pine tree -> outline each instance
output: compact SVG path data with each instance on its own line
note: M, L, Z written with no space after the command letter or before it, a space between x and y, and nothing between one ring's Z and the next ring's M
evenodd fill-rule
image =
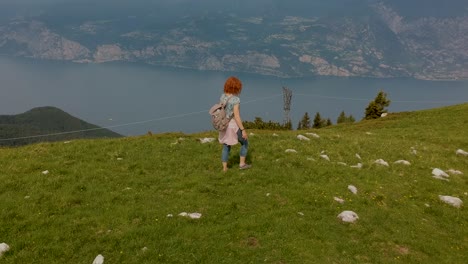
M308 112L306 112L303 117L301 121L299 122L298 126L298 130L303 129L309 129L311 125L310 124L310 118L308 114Z
M366 109L365 110L365 119L375 119L380 117L382 113L384 113L388 111L384 108L389 106L391 101L386 98L387 94L382 91L380 91L374 100L370 102Z
M326 121L326 126L332 126L333 125L331 120L329 117Z
M313 122L313 126L311 127L316 128L317 128L317 129L322 127L323 125L323 121L321 117L319 112L317 112L314 118Z
M346 118L347 119L344 111L342 111L338 117L337 120L337 124L343 123L346 122Z

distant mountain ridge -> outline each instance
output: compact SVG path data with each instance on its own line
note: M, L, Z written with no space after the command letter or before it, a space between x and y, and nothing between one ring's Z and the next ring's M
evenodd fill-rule
M311 15L306 16L308 10L299 10L299 5L290 7L280 1L273 1L274 5L265 1L246 4L251 7L245 16L227 10L199 12L192 14L174 13L177 7L190 8L189 1L180 1L165 5L168 15L156 8L151 12L129 10L126 17L123 10L114 11L115 15L97 14L95 8L92 16L78 13L67 17L70 7L47 12L41 15L10 20L0 25L0 53L16 56L40 59L72 61L82 63L102 63L114 61L138 62L155 65L204 70L245 72L283 77L305 77L309 76L408 77L430 80L449 79L447 80L468 79L468 3L457 0L441 4L434 0L420 1L387 0L383 1L333 0L329 3L301 1L309 6ZM257 13L253 12L255 6L262 10ZM212 6L217 4L202 0ZM420 6L421 13L416 12Z
M11 146L22 145L45 141L55 141L76 139L85 138L112 138L121 137L123 136L108 129L102 129L95 125L88 123L69 114L55 107L47 106L43 107L34 108L24 113L16 115L0 115L0 146ZM61 134L52 136L40 137L36 137L39 135L48 135L51 134ZM26 139L3 140L2 139L22 138L26 136ZM83 132L66 133L72 131L81 131Z

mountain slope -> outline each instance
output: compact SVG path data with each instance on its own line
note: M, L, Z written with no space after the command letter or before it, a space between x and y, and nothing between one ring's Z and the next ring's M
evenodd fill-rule
M254 165L250 170L238 170L237 146L233 146L228 173L223 173L220 158L221 146L217 142L202 144L198 138L217 136L215 131L189 135L173 133L105 140L77 140L67 144L37 144L16 148L0 148L0 199L2 203L0 232L2 241L12 248L2 256L2 263L90 263L100 253L108 263L327 263L465 263L468 246L467 180L468 156L456 155L456 149L468 150L468 104L414 112L391 113L385 118L306 131L252 131L247 159ZM360 218L354 223L343 223L336 216L345 210L353 210ZM443 181L431 176L433 168L457 170L464 174L452 173ZM438 195L450 195L461 199L465 205L456 208L441 201ZM320 137L304 141L297 139L298 133L317 133ZM181 216L181 212L202 214L199 220ZM386 160L390 166L375 164L376 159ZM358 190L355 195L347 189L350 184ZM411 165L396 164L396 160L407 160ZM362 163L360 170L350 166ZM297 153L288 153L286 149L295 149ZM321 157L328 154L330 161Z
M98 126L91 124L72 116L65 112L55 107L38 107L21 114L15 115L0 115L0 146L10 146L27 144L42 141L53 141L75 139L82 138L121 137L121 135L107 129L100 129ZM60 133L64 134L44 137L35 137L39 135L56 134ZM13 138L21 138L23 137L32 137L27 139L3 140ZM91 130L73 133L66 133L72 131L80 131L83 130Z

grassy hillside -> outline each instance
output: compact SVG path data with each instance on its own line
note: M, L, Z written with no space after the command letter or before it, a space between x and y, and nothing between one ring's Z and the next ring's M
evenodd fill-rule
M468 104L424 111L392 114L382 119L307 131L251 131L249 159L254 167L243 172L237 169L238 156L233 155L239 148L233 147L230 171L222 173L220 159L221 146L215 142L203 144L197 139L216 136L215 132L196 134L166 134L116 139L76 140L66 144L62 142L36 144L13 149L0 148L0 241L9 244L11 248L1 259L2 263L91 263L98 254L103 254L106 263L465 263L468 255L468 214L466 210L468 199L468 157L454 154L458 148L468 151ZM448 182L431 177L432 168L460 170L464 175L451 175ZM343 223L336 216L344 210L353 210L360 217L356 223ZM439 201L439 195L457 196L466 203L460 209ZM308 132L317 133L321 138L309 137L311 141L299 141L296 136ZM200 219L191 219L178 215L182 212L203 214ZM378 158L389 162L389 167L373 164ZM348 185L357 186L358 194L348 192ZM392 163L401 159L409 161L410 166ZM359 162L364 166L360 169L349 167ZM320 158L321 153L326 153L331 161ZM344 199L344 204L337 203L333 197ZM298 153L285 153L286 149L295 149Z
M0 115L0 146L14 146L46 141L55 141L71 139L84 138L121 137L121 135L107 129L98 129L99 127L79 119L55 107L38 107L21 114L15 115ZM82 130L91 130L75 133L63 134L54 136L42 137L33 137L39 135L43 135L60 133L72 131L80 131ZM3 139L19 138L14 140L3 140ZM22 139L21 138L33 136L32 138Z

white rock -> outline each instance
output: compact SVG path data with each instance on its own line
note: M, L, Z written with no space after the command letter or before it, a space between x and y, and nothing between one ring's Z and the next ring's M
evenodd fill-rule
M42 170L42 174L46 175L49 174L49 171L47 170L43 171Z
M334 197L334 200L341 204L342 204L346 201L338 197Z
M458 149L456 152L457 156L458 155L468 156L468 152L465 151L461 149Z
M430 205L426 203L425 205L426 207L430 207Z
M377 160L373 163L378 164L383 166L387 166L388 168L389 164L387 162L382 159L379 159Z
M310 141L310 139L302 135L298 135L297 138L297 139L306 141Z
M305 134L313 137L316 138L320 138L320 136L318 134L314 133L307 133Z
M117 158L118 161L122 161L124 159L122 158Z
M29 199L31 197L29 196L25 196L24 199Z
M328 161L330 161L330 158L327 156L329 155L323 154L321 155L320 156L320 157Z
M173 214L168 214L167 216L168 218L172 218L173 216Z
M193 219L197 219L201 218L202 214L200 213L190 213L188 214L189 218Z
M408 161L404 160L398 160L393 163L395 164L410 165L412 164Z
M300 212L298 212L298 215L303 216L304 216L304 213Z
M448 173L455 175L463 175L463 173L461 171L452 169L447 170Z
M347 164L343 162L337 162L338 166L339 165L347 166Z
M268 197L272 194L269 193L267 193L266 196Z
M355 212L351 211L344 211L337 216L337 217L341 219L344 222L353 223L359 219L358 215Z
M249 135L251 136L255 136L255 134L251 132Z
M307 160L310 161L316 161L314 158L310 157L308 157Z
M387 113L383 113L382 112L381 117L385 117L389 114Z
M447 178L450 176L447 173L440 169L436 168L435 167L432 171L433 176L436 177L440 177L438 178L443 177Z
M450 180L442 176L437 175L433 175L433 178L446 181L448 181Z
M279 135L275 133L273 133L274 138L275 137L278 137Z
M9 245L5 243L1 243L0 246L0 257L6 252L10 250L10 249Z
M94 260L92 264L103 264L104 262L104 258L100 253Z
M297 151L293 149L286 149L285 152L288 153L297 153Z
M365 133L368 135L372 135L374 133L368 132Z
M348 190L352 192L353 194L357 194L358 191L356 187L352 185L348 185Z
M70 141L65 141L64 144L68 144L72 142Z
M411 149L411 153L414 155L417 155L417 151L413 146Z
M456 197L448 196L439 195L439 199L444 202L453 206L457 208L459 208L461 207L463 203L461 199Z
M361 169L362 167L362 163L358 163L357 165L349 166L352 168L356 168Z
M357 159L358 158L360 160L361 160L361 156L360 155L356 153L355 155Z
M213 142L215 139L216 138L201 138L203 139L199 139L202 144L209 143Z
M144 252L145 252L149 249L147 247L143 247L142 250Z
M189 213L183 212L178 215L184 217L188 216L188 214Z

